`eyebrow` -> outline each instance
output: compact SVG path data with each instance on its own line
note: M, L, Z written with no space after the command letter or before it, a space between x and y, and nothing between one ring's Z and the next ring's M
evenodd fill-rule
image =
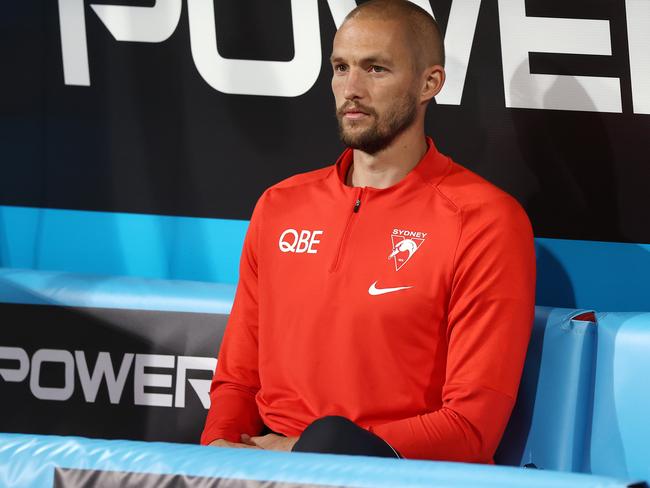
M372 55L367 57L366 57L359 60L359 64L370 64L391 65L390 61L386 58L380 55ZM343 62L344 58L337 56L332 56L329 61L333 64L334 63Z

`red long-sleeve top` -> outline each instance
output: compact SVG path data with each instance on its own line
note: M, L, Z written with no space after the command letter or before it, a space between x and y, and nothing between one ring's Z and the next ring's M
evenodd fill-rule
M534 313L535 262L532 231L527 216L514 199L437 151L429 138L429 149L421 161L401 182L387 189L346 187L345 176L352 162L352 151L346 150L334 166L292 177L268 189L260 199L253 214L243 249L238 289L219 354L218 364L211 388L211 404L201 442L206 444L218 438L239 442L241 433L258 435L263 425L288 436L297 436L314 420L325 415L342 415L379 435L407 458L490 462L506 425L516 397Z

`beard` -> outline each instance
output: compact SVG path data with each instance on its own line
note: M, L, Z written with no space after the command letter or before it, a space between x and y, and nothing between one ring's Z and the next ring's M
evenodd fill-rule
M349 101L345 102L336 112L339 129L339 137L343 143L353 149L357 149L369 154L374 154L386 148L403 132L413 124L417 115L417 98L413 93L408 93L394 102L381 116L373 109L360 104ZM371 125L364 129L358 127L367 121L344 120L344 111L354 108L367 114L371 119Z

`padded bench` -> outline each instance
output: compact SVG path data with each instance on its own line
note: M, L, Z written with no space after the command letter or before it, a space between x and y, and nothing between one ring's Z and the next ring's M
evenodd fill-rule
M26 270L0 269L0 313L3 318L0 345L0 383L5 400L0 407L0 432L71 435L102 438L197 443L209 403L208 391L216 356L234 294L234 286L209 283L96 276ZM646 372L650 370L650 313L584 313L590 311L538 307L518 401L496 457L498 464L517 466L529 465L546 470L591 473L628 479L650 479L650 423L646 417L650 409L650 390Z
M78 488L91 486L136 488L152 486L198 488L325 488L329 487L382 488L426 488L443 486L449 488L619 488L636 486L627 481L608 477L551 471L486 465L324 454L275 452L259 450L219 448L180 444L91 439L17 434L0 434L0 482L6 488L38 488L49 486L60 488Z

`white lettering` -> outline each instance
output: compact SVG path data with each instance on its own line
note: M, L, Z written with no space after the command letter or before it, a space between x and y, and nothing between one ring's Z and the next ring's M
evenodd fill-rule
M320 29L317 0L291 0L294 52L294 58L290 61L267 61L226 59L219 54L217 46L214 7L214 0L188 0L188 15L189 19L191 52L197 69L205 81L213 88L224 93L291 97L298 96L306 92L313 86L320 72L322 55L320 41Z
M149 367L174 369L175 356L169 355L136 354L135 358L134 379L134 404L140 405L168 407L172 406L172 394L154 393L145 392L145 387L157 387L170 388L172 385L172 376L168 374L161 374L145 373L145 368Z
M481 0L456 0L452 2L444 40L446 55L446 64L445 68L446 80L441 92L436 97L436 103L448 105L460 105L462 98L471 51L476 29Z
M172 386L172 375L144 373L146 367L165 368L174 368L175 356L124 353L116 376L112 365L111 356L109 352L100 352L91 374L84 351L74 351L74 356L67 350L41 349L36 352L31 360L30 388L34 397L45 400L68 400L74 392L74 370L76 361L78 374L85 400L94 404L103 378L105 378L110 402L115 405L120 402L126 381L135 356L134 393L134 404L141 405L172 407L172 394L166 394L145 392L145 387L158 387L168 388ZM186 356L178 356L175 388L176 394L174 407L185 408L185 380L192 387L204 408L208 409L210 404L209 392L211 380L203 379L187 378L187 370L204 370L215 373L217 358ZM23 348L0 346L0 359L19 361L18 368L0 368L0 376L4 381L23 382L30 373L30 358ZM41 385L41 373L47 363L62 363L64 367L64 384L60 387L45 387Z
M110 356L108 352L99 352L92 375L89 374L89 370L84 351L75 351L75 356L78 374L86 402L95 402L99 387L103 376L106 380L106 384L108 389L109 399L112 404L119 403L123 391L127 376L133 360L134 355L130 353L124 354L120 368L116 378Z
M626 0L626 12L629 47L630 69L634 112L640 114L650 114L650 38L648 34L650 30L650 3L646 0Z
M281 235L279 241L279 247L282 252L295 252L296 246L298 239L298 232L293 229L286 229ZM287 242L286 239L287 236L292 236L293 238L292 242Z
M498 0L506 107L589 111L621 113L622 109L620 79L616 77L574 76L530 73L529 52L604 55L611 55L609 20L528 17L525 13L525 0ZM319 75L322 58L317 0L291 0L292 25L295 55L291 61L271 61L227 59L220 56L217 48L214 0L187 0L191 53L199 73L211 87L225 93L290 97L301 95L312 87ZM89 5L116 40L155 43L163 42L173 34L181 17L182 0L157 0L152 7L94 4ZM436 99L438 104L457 105L461 103L480 8L482 0L452 0L444 40L447 54L446 83ZM650 4L644 0L625 0L629 45L629 56L634 113L650 114L650 52L647 48L647 33L650 29ZM59 18L64 84L90 87L90 80L84 0L58 0ZM345 17L358 3L354 0L327 0L336 28L340 27ZM429 0L410 0L433 15Z
M297 253L302 253L306 252L309 246L309 242L311 234L311 232L306 230L302 230L299 237L295 251Z
M84 0L59 0L58 4L64 80L65 85L86 86L90 86L89 63L88 59L84 4Z
M393 229L392 234L395 235L407 237L412 237L424 239L429 234L425 232L419 232L397 229Z
M156 0L155 5L151 7L104 5L105 4L91 4L90 6L116 40L123 41L157 43L162 42L169 38L177 27L181 14L182 0Z
M622 112L622 107L619 78L534 74L530 73L529 52L602 55L611 55L611 47L609 21L601 20L529 17L525 13L525 0L498 0L506 107L606 112Z
M20 382L24 380L29 372L29 358L25 350L21 348L0 346L0 359L17 360L19 364L17 369L0 368L0 377L7 382Z
M72 355L69 351L48 349L40 349L33 354L31 366L30 388L34 396L43 400L49 400L64 401L70 398L74 390L74 360ZM44 387L40 385L40 372L42 363L62 363L64 366L64 383L62 387Z
M323 234L323 230L308 231L310 230L301 230L300 233L294 229L286 229L281 235L279 239L279 247L282 252L291 252L299 254L303 253L316 254L318 250L314 247L321 242L317 237Z
M355 0L328 0L328 4L337 30L339 29L348 13L358 6Z
M317 230L312 233L307 252L311 254L313 254L317 253L317 250L313 248L315 245L320 243L320 240L316 239L316 236L324 234L323 233L323 231Z
M185 408L185 382L188 370L206 370L214 373L217 363L217 358L212 358L185 356L178 357L175 396L175 407L181 408ZM208 409L210 405L210 390L211 380L207 379L188 379L188 381L196 393L204 408Z

